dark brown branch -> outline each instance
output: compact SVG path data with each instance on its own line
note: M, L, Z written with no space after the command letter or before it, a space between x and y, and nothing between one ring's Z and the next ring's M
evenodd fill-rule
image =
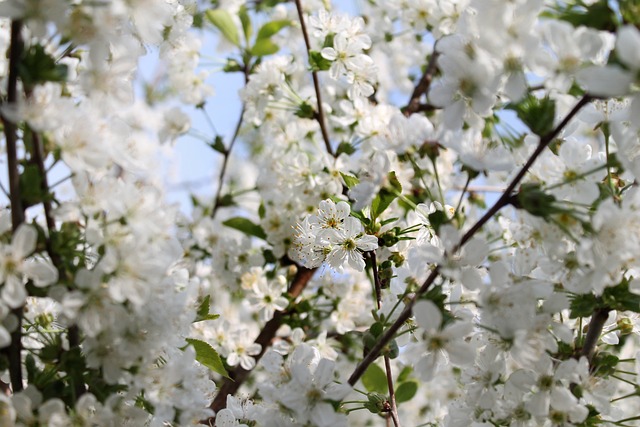
M238 366L229 372L230 379L224 379L223 383L210 407L213 411L218 411L225 408L227 396L235 394L248 377L251 371ZM254 357L257 363L261 358L271 344L286 315L284 312L279 311L275 313L273 318L267 322L254 342L261 345L261 350L259 354ZM298 267L298 270L289 287L288 291L289 297L293 300L298 297L307 285L317 269L309 269L302 267ZM213 424L215 417L206 421L205 424Z
M535 161L568 123L586 104L592 100L591 96L585 95L573 108L556 128L541 138L536 149L505 190L501 197L495 203L463 236L458 244L454 247L453 252L457 251L481 229L483 225L501 209L508 204L513 192ZM439 266L436 266L412 299L407 304L397 319L378 339L375 345L356 368L347 382L353 386L360 378L371 363L376 359L383 349L393 338L402 325L411 317L413 306L417 301L431 286L439 275Z
M15 123L3 115L4 131L6 141L8 161L9 189L11 206L12 224L14 232L24 221L24 212L19 185L19 175L17 149L17 127ZM11 41L9 57L9 71L7 93L7 101L9 105L15 106L17 99L18 68L24 47L21 33L22 29L22 21L17 20L12 22L11 27Z
M591 362L598 341L601 335L610 310L606 308L601 308L594 313L588 326L588 330L581 351L580 355L586 357Z
M25 217L20 190L17 148L17 127L15 123L3 115L4 131L7 149L9 182L12 224L14 232L24 221ZM21 341L22 335L22 321L23 311L21 306L11 311L17 318L16 328L11 334L11 345L4 350L9 360L9 368L11 384L14 393L23 390L22 377L22 361L21 357L22 345ZM17 99L18 68L24 48L24 42L22 38L22 21L16 20L11 23L11 40L9 56L9 71L7 93L7 100L9 104L15 106Z
M335 157L335 153L334 153L330 143L330 139L328 134L324 112L323 108L318 76L316 71L312 71L312 76L317 103L317 110L314 115L314 117L319 124L323 140L327 151L331 156ZM301 0L295 0L297 10L308 56L311 48L302 9Z
M422 106L425 105L432 107L428 104L421 104L420 99L422 95L427 93L429 89L436 71L439 54L434 47L433 52L430 58L424 73L415 88L407 105L404 109L404 113L407 117L416 112L421 111Z

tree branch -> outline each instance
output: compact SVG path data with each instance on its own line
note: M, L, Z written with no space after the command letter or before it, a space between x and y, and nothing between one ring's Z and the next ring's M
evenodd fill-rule
M415 88L407 105L404 109L404 115L408 117L412 114L419 111L429 111L435 108L429 104L420 104L420 97L428 92L437 68L437 60L439 56L434 43L434 48L424 73Z
M223 383L210 407L213 411L218 411L225 408L227 396L236 393L240 387L248 377L251 371L238 366L228 373L232 380L224 379ZM273 318L267 322L254 342L261 345L261 350L259 354L255 356L256 363L259 361L271 344L273 339L286 316L285 312L279 311L275 313ZM289 287L288 292L289 296L293 300L298 297L307 285L317 269L309 269L299 266L298 270ZM203 423L213 425L216 417L213 417Z
M19 183L20 174L18 168L17 145L17 127L15 123L3 115L4 131L7 150L12 226L14 232L23 223L25 218ZM9 369L12 388L14 393L23 390L22 377L22 362L21 355L22 345L21 341L22 335L22 321L23 311L21 306L11 311L17 318L16 328L11 334L11 345L4 349L9 359ZM9 57L9 71L7 93L7 100L10 105L17 103L17 96L18 68L24 48L24 42L22 38L22 21L14 20L11 24L11 37Z
M482 226L502 208L508 204L513 191L523 178L535 161L568 123L585 105L593 99L590 95L584 95L555 129L540 139L539 143L536 149L505 190L501 197L494 204L463 236L458 244L454 248L452 252L456 252L482 228ZM402 325L411 317L414 304L431 286L439 275L439 266L436 266L432 271L421 287L407 304L397 319L379 338L374 346L355 369L348 381L351 386L355 385L367 368L378 356L382 350L393 338Z
M335 154L332 149L325 121L325 117L323 108L318 76L316 71L312 71L312 75L317 104L317 110L314 115L314 117L319 124L323 140L327 151L331 156L335 157ZM297 10L305 43L307 53L308 57L311 48L302 9L301 0L295 0Z
M586 357L591 362L598 341L602 333L604 325L609 315L609 308L601 308L594 313L588 326L588 330L582 348L580 355Z

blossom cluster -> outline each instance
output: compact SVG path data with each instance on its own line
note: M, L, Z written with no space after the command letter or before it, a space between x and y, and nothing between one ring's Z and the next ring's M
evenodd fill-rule
M0 2L0 65L4 159L9 178L0 225L0 426L176 426L206 424L220 426L301 426L440 425L448 427L634 425L640 412L640 195L640 123L640 9L631 2L514 0L399 0L358 2L358 17L340 11L343 2L312 0L281 2L159 0L47 2ZM167 204L162 154L199 137L217 158L210 190L191 195L192 206ZM205 113L214 132L230 102L213 97L219 73L239 75L241 111L233 136L209 135L187 112ZM156 82L141 82L137 64L148 50L160 59ZM201 60L213 53L220 68Z
M349 216L350 210L348 203L341 201L336 204L331 199L320 202L317 215L308 216L301 224L296 225L297 233L289 251L290 257L295 261L308 268L317 268L325 261L336 270L342 272L344 264L348 263L351 267L359 271L364 271L365 263L361 253L377 249L377 237L365 234L363 225L358 219Z

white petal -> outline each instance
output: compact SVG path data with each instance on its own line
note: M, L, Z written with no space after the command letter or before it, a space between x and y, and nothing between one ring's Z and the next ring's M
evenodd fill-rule
M7 277L7 278L0 294L4 302L9 306L13 308L17 308L24 304L27 294L25 287L21 280L17 276L12 275Z
M15 256L18 257L23 258L31 254L35 250L37 239L37 233L34 227L26 224L21 224L18 228L13 236L11 245Z
M356 243L358 248L364 251L370 251L375 250L378 246L378 241L377 237L370 235L365 235L357 239Z
M629 25L624 27L618 32L618 36L616 44L616 52L619 59L626 65L635 70L640 69L640 31L633 26Z
M625 95L629 93L631 84L633 80L633 75L618 67L612 66L598 67L600 66L591 66L580 70L577 74L577 79L587 90L592 95L606 97L612 97Z
M421 327L428 331L438 330L442 322L442 314L436 305L431 301L426 300L422 301L418 301L413 308L413 312L417 322Z
M11 337L9 332L2 326L0 326L0 348L3 348L9 346L11 342Z
M42 287L50 285L56 282L58 278L58 272L54 266L49 262L42 259L30 259L24 264L23 271L26 276L33 280L35 286Z

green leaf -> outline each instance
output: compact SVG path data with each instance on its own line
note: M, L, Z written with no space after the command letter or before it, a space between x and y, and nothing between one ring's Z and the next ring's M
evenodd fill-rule
M210 308L210 295L207 295L199 306L196 315L196 319L192 322L194 323L207 320L215 320L221 316L218 314L212 314L209 312Z
M352 188L359 183L359 179L356 177L352 175L346 174L342 172L340 172L340 174L344 181L346 186L350 189Z
M259 41L264 39L268 39L279 32L282 29L291 25L291 20L278 20L270 22L263 25L259 30L255 41Z
M315 115L315 111L313 107L307 101L303 101L303 102L299 104L297 109L294 114L298 117L300 118L313 119Z
M279 49L279 46L267 38L268 39L258 39L250 51L251 55L259 57L268 55L276 53Z
M216 151L222 154L225 154L227 150L224 144L223 139L219 134L215 138L213 143L209 143L208 145Z
M635 25L636 27L640 26L640 2L628 1L622 1L618 2L621 14L624 22L626 23Z
M616 368L619 362L619 358L611 353L604 352L600 352L595 354L591 362L591 369L594 374L601 377L606 377L610 375L615 374Z
M556 6L555 10L543 14L544 16L565 21L571 23L574 27L585 26L604 31L615 31L618 24L618 20L615 13L608 4L608 0L601 0L586 7L583 2L571 4L572 2L565 6ZM632 1L621 1L619 6L622 10L625 3L635 3Z
M538 98L533 95L529 95L518 103L507 105L506 109L514 110L519 118L526 124L533 133L542 137L550 132L553 128L555 116L555 101L547 97L542 98Z
M606 288L601 298L605 306L611 309L619 311L631 311L636 313L640 312L640 295L632 293L629 289L629 284L628 280L624 279L621 283L613 287Z
M535 183L524 183L517 194L516 202L512 203L516 208L523 209L532 215L546 218L555 213L559 213L559 208L555 205L556 199L552 194L547 194L541 189L539 184Z
M311 50L309 53L309 60L310 66L312 71L325 71L330 69L332 62L323 57L319 51L315 51Z
M394 171L392 171L387 175L388 185L382 188L378 194L374 199L372 203L372 217L376 218L388 208L391 203L395 200L402 191L402 187L396 176Z
M247 42L251 37L253 29L250 17L247 10L246 6L242 6L239 10L239 16L242 26L244 35Z
M338 147L336 151L336 157L343 153L347 154L348 155L353 154L356 150L354 146L348 142L341 142Z
M229 73L242 72L244 69L242 65L235 59L231 58L227 58L226 62L223 68L224 73Z
M414 379L409 381L403 382L396 388L395 393L396 402L399 403L405 402L411 400L415 395L418 389L418 383Z
M413 372L413 368L411 366L407 365L402 370L399 374L397 380L398 384L409 380L410 376Z
M371 364L364 373L362 377L362 382L366 390L370 392L375 392L384 393L388 390L387 381L386 375L383 369L379 366L375 364Z
M18 66L18 72L24 84L27 88L33 88L35 85L47 82L62 82L66 81L68 69L66 65L57 63L53 57L47 53L42 45L36 44L30 47L24 54Z
M570 318L588 317L592 315L598 307L599 303L598 298L591 294L585 294L583 295L576 295L571 299L570 306Z
M377 322L373 323L369 330L372 335L377 338L377 337L381 336L384 331L384 327L381 322Z
M189 345L193 346L196 352L196 360L203 365L215 372L227 378L230 378L218 353L207 343L198 339L187 338L186 340Z
M226 10L223 9L207 10L205 16L222 34L227 40L236 46L240 46L239 36L237 28L230 13Z
M254 223L248 219L241 217L235 217L227 220L223 222L223 225L233 228L242 232L250 236L257 237L261 239L266 240L266 234L262 228L262 227Z

